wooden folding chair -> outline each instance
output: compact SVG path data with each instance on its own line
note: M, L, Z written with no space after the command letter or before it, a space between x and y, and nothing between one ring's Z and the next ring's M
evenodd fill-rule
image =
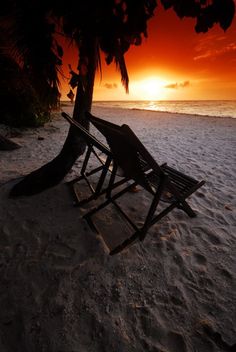
M75 197L75 206L81 206L97 198L108 191L104 183L106 178L114 177L113 176L115 172L117 177L119 175L119 181L113 182L111 187L111 181L109 184L109 190L117 187L128 181L121 173L116 173L118 169L113 163L113 155L109 148L101 142L80 124L63 111L62 116L73 126L86 142L87 149L80 173L80 175L71 181L67 183L72 186L73 193ZM90 195L86 198L80 199L76 190L76 185L83 180L84 180L88 186L90 191ZM92 156L95 156L98 162L98 166L94 167L93 169L89 170L89 161ZM97 174L97 182L94 187L91 181L91 176ZM114 124L115 127L120 128L120 127Z
M113 249L110 253L112 255L118 253L138 239L142 241L145 237L149 228L175 208L178 208L186 212L188 216L193 217L197 215L185 200L206 182L204 181L199 181L165 164L159 166L157 163L128 125L123 125L118 129L111 125L107 122L92 115L87 112L87 116L92 123L105 137L112 153L115 168L119 167L123 170L125 178L134 182L124 187L116 193L112 194L114 187L116 176L116 172L113 173L106 191L106 201L90 211L84 216L92 228L96 229L92 219L93 215L111 203L112 203L130 225L133 227L134 231L131 236L122 243ZM152 195L152 199L144 222L142 226L137 226L130 218L116 201L119 198L131 189L135 185L139 185ZM156 211L160 201L170 203L156 215Z

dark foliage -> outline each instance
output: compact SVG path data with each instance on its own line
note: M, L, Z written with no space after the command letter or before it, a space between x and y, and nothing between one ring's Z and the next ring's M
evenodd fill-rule
M0 110L1 114L0 121L11 125L20 126L35 126L42 125L49 117L51 109L57 106L59 97L58 80L58 69L61 62L59 55L61 52L54 38L54 25L40 2L36 1L16 1L10 0L3 8L0 19L0 60L1 66L0 89L1 106Z
M223 30L226 30L230 25L234 16L235 10L235 4L233 0L160 0L165 9L173 8L173 9L180 18L187 17L191 17L196 18L197 22L195 27L196 33L203 32L207 32L215 24L219 24Z

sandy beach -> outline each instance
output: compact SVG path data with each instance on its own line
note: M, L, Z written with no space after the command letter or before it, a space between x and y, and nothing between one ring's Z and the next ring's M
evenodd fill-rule
M0 153L0 316L0 352L7 352L114 352L213 352L236 351L236 143L236 119L105 108L95 107L93 114L119 124L126 123L132 128L160 165L164 162L200 180L204 179L207 183L191 197L189 202L198 215L191 220L183 211L175 210L150 229L144 242L137 243L116 256L109 256L104 244L123 235L123 226L111 207L96 215L101 231L100 237L96 235L81 217L94 204L79 208L73 207L73 197L66 182L79 174L82 159L78 160L63 183L38 195L13 199L8 198L9 189L23 176L39 167L56 156L63 144L69 127L67 122L57 113L55 119L43 128L19 130L0 126L0 132L22 146L18 150ZM138 220L146 206L148 198L141 192L130 194L125 204L127 208ZM71 114L72 108L67 106L62 109Z

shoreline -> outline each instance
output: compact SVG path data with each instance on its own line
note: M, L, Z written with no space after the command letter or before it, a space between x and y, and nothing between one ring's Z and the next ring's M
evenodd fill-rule
M143 111L153 112L165 114L165 113L170 114L186 115L193 116L205 117L222 118L229 118L236 119L236 111L234 113L235 116L227 115L221 115L207 114L199 112L200 113L195 113L192 111L186 112L156 109L154 108L152 109L148 107L148 104L163 103L165 106L165 102L168 104L173 102L178 104L181 103L185 104L187 103L191 104L192 103L199 103L202 101L153 101L155 102L147 101L110 101L93 101L93 108L103 108L120 109L124 110ZM63 107L73 107L70 102L62 102L61 105L63 111ZM132 106L136 103L136 105L143 104L147 103L147 107L136 107ZM218 101L210 100L203 100L203 102L211 102L209 103L220 102ZM227 100L225 101L220 101L221 102L232 102L236 103L236 100ZM123 103L124 107L121 106ZM236 104L235 105L236 110Z
M188 113L180 112L176 112L156 110L144 109L133 108L130 110L137 111L146 111L154 113L168 114L179 115L184 115L189 117L190 118L194 117L211 118L215 118L232 119L236 119L236 117L228 116L219 116L207 115Z

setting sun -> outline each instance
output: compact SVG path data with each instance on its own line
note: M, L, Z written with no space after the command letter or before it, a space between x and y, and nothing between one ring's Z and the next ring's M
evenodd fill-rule
M151 77L146 79L138 81L135 82L130 84L130 90L138 99L143 100L155 100L164 99L165 97L165 92L163 88L165 86L166 82L160 80L159 78L155 77Z

